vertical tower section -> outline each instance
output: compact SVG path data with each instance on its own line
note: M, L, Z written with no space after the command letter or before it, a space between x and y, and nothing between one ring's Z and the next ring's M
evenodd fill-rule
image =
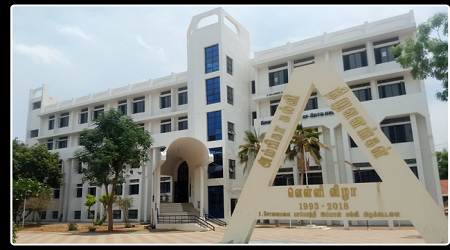
M228 219L230 215L230 198L238 198L239 194L234 197L229 197L233 194L228 191L239 177L230 173L229 160L236 160L238 145L243 144L244 131L250 129L249 109L250 105L250 97L249 62L250 57L249 40L249 33L237 21L220 7L192 17L187 33L187 40L188 98L189 105L188 118L189 136L196 138L204 142L208 148L222 148L222 176L208 173L207 186L221 184L224 189L224 218Z

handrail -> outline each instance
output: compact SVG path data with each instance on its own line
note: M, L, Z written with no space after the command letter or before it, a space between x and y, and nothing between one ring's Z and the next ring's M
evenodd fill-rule
M207 214L204 210L204 217L206 221L210 221L220 226L227 226L227 223L219 219L214 217L214 216Z
M199 217L195 215L159 215L158 218L158 223L163 224L178 224L191 223L195 223L203 227L208 228L214 231L215 231L215 227L211 224Z

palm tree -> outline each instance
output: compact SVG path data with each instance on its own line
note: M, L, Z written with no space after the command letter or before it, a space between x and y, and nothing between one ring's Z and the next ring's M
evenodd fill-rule
M294 147L289 146L286 152L285 161L288 159L292 161L297 159L297 166L301 174L300 185L303 185L303 177L305 172L309 170L309 159L305 163L306 154L307 152L311 156L319 167L321 166L320 163L321 158L320 151L320 147L330 150L328 146L324 144L319 141L319 135L323 133L317 131L313 128L303 128L302 124L298 124L296 129L293 135L290 144Z
M261 147L261 142L260 142L264 136L265 133L262 134L258 136L255 130L254 131L254 132L249 131L245 131L245 137L243 138L247 143L239 146L240 151L238 153L239 164L244 164L243 173L244 175L247 168L249 157L250 156L254 158L258 153Z

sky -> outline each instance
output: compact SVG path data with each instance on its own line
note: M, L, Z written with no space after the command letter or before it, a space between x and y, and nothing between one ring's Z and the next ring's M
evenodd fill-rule
M10 9L10 26L11 38L10 52L11 140L17 137L21 141L25 141L29 94L31 89L40 87L44 84L49 85L49 94L66 100L169 75L187 70L187 31L192 17L220 6L243 26L250 33L250 50L252 59L255 51L260 51L305 39L340 30L406 13L413 9L416 25L420 24L437 12L448 12L447 5L129 5L13 5ZM441 83L429 77L425 83L435 148L436 152L448 147L448 104L435 99L435 93L442 90Z

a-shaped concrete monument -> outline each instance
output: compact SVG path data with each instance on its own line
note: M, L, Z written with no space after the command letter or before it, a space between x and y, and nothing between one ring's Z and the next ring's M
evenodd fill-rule
M322 62L294 69L272 121L266 134L237 204L221 243L248 243L252 234L257 219L356 220L410 220L427 243L448 243L448 221L443 212L428 193L384 134L330 63ZM383 182L373 183L308 185L288 186L271 186L280 166L292 136L314 87L321 94L343 126L381 178ZM299 241L303 240L299 234Z

